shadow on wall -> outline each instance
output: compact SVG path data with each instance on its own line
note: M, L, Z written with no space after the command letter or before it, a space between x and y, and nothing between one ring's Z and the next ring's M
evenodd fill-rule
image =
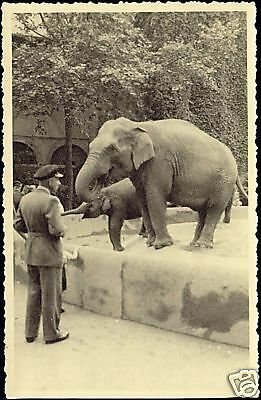
M248 296L238 291L234 291L229 294L228 298L224 298L215 291L211 291L206 295L200 297L194 296L189 283L187 283L184 288L183 293L183 307L181 311L181 317L187 324L193 328L207 328L207 331L204 337L209 338L213 332L220 332L224 333L230 331L233 325L242 320L249 320L249 305Z

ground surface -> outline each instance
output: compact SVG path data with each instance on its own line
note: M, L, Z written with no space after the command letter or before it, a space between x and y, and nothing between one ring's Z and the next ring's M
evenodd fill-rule
M227 379L227 374L249 366L249 354L247 350L174 333L128 321L120 320L91 313L73 306L65 305L66 311L63 315L62 325L68 329L71 335L68 340L54 345L44 345L41 331L36 343L28 344L24 342L24 313L26 297L25 285L15 283L15 320L14 339L15 359L10 361L14 368L14 381L9 383L12 387L10 394L20 397L106 397L214 397L225 397L234 396Z
M225 345L124 320L119 320L89 312L65 303L66 311L63 315L61 325L70 331L70 339L63 342L48 346L44 345L41 331L37 341L31 345L24 342L24 323L26 296L26 286L15 282L15 299L14 360L10 360L14 374L9 376L10 394L21 397L148 397L225 397L234 396L227 379L227 374L253 366L253 360L249 361L249 353L246 349ZM249 251L249 232L247 219L233 219L230 225L219 223L215 233L215 250L203 250L201 254L227 258L227 267L234 260L238 260L238 268L245 268ZM159 258L165 256L180 257L194 257L187 245L193 237L195 223L168 225L175 242L174 246L157 251L152 248L146 248L144 240L136 235L140 222L136 222L126 222L122 232L122 240L126 252L138 252L155 254ZM69 228L65 241L67 246L86 245L111 250L111 244L107 232L107 219L102 217L91 220L84 220L66 217L66 223Z

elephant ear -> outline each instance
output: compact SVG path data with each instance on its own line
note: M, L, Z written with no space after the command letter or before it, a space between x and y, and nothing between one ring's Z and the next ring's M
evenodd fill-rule
M133 161L135 169L138 170L142 163L154 157L155 155L154 149L152 141L149 136L144 129L143 129L139 127L135 129L139 130L138 131L137 137L133 148Z
M102 205L102 209L104 213L105 213L111 209L111 203L109 198L107 197L105 197L103 202Z

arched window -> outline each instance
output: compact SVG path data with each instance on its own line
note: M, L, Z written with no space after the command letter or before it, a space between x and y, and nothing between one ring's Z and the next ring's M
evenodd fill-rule
M38 166L36 156L33 149L25 143L15 141L13 144L13 177L14 181L18 180L25 184L33 184L33 175L36 170Z
M87 156L84 150L80 147L76 145L72 145L72 161L74 173L79 170L85 161ZM51 161L52 163L60 165L65 165L67 156L66 151L66 146L62 146L55 150L55 151L52 156Z

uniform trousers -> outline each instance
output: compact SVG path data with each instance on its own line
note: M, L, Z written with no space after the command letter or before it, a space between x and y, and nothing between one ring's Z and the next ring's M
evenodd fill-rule
M40 266L27 265L28 277L27 303L26 308L25 335L27 337L34 337L38 336L41 314L42 314L43 331L44 339L47 340L51 340L56 339L59 335L59 328L61 307L62 295L62 267Z

